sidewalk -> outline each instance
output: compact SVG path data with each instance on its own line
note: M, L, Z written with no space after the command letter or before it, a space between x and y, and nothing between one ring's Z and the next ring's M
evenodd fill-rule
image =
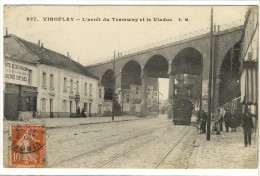
M3 130L4 132L8 132L9 130L9 126L12 124L39 124L44 125L48 128L46 129L54 129L66 127L72 127L80 125L86 125L95 124L106 123L117 122L135 120L141 120L153 118L155 117L150 117L142 118L134 116L115 116L114 119L114 121L112 121L112 117L98 117L78 118L36 118L30 119L27 121L4 121L3 126Z
M201 169L205 168L210 169L216 168L223 169L256 169L258 166L258 137L256 133L252 134L252 143L250 147L245 148L244 145L243 129L240 127L238 127L236 132L228 132L222 131L221 135L211 134L210 142L206 140L206 134L199 135L194 146L194 150L189 161L189 168L194 168Z

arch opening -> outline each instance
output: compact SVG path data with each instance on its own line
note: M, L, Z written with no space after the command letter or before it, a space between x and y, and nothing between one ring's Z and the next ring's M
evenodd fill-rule
M224 104L226 104L239 97L240 97L240 85L239 80L240 78L239 73L240 61L239 63L240 47L241 43L239 42L233 46L231 47L225 56L224 60L222 62L220 69L219 77L221 81L219 87L219 97L218 102L219 106L229 106ZM224 107L227 109L231 109L233 113L233 108L229 107Z
M173 101L177 103L180 100L184 99L188 100L193 103L192 104L196 114L194 115L198 115L197 114L201 108L205 110L206 110L207 106L206 107L207 102L203 100L202 99L202 90L201 92L202 86L202 74L201 76L202 69L203 57L201 53L197 50L194 48L189 48L191 47L183 49L174 57L171 67L172 81L172 85L170 85L170 98L172 98L172 102ZM175 116L173 120L178 121ZM192 109L189 110L192 111ZM191 114L191 112L188 113Z
M109 70L106 71L103 75L101 80L101 84L104 88L105 91L104 95L104 99L107 100L112 100L113 98L113 71L109 69Z

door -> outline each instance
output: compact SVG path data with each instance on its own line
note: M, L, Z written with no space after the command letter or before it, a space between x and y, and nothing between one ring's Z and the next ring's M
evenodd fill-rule
M53 118L53 99L50 99L50 118Z
M84 103L84 111L87 112L87 103Z
M18 100L18 94L16 93L5 93L4 100L4 117L8 120L17 120L18 116L18 103L17 98Z
M70 101L70 117L72 117L72 101Z
M92 105L93 104L89 103L89 117L91 117L91 113L93 113L91 111Z

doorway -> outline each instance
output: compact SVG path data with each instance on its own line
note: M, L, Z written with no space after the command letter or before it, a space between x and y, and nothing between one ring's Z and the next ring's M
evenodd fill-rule
M92 106L92 103L89 103L89 117L93 116L91 115L92 111L91 113Z
M50 118L53 118L53 99L50 99Z
M70 117L72 117L72 110L73 106L72 108L73 103L74 102L70 101Z

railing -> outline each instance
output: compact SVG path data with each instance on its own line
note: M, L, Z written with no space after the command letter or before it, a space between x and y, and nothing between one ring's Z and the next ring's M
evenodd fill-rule
M139 47L124 51L120 53L120 57L123 56L133 54L142 51L147 50L161 46L184 40L188 39L202 35L207 34L210 32L210 28L205 28L198 30L184 34L158 42L143 46ZM214 25L215 32L219 32L222 31L236 27L242 26L244 22L243 20L239 20L231 23L219 25ZM97 65L95 64L101 63L105 63L109 62L113 60L114 56L104 58L95 60L94 62L89 64L88 66Z

